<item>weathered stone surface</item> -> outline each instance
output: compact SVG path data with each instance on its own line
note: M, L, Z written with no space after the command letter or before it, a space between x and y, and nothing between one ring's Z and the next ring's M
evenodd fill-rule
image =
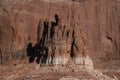
M118 0L48 0L1 0L0 3L0 55L1 55L0 59L1 63L11 59L24 57L26 52L31 54L27 54L30 58L30 59L32 63L36 56L38 57L37 62L51 65L60 64L65 64L70 60L72 59L75 64L88 65L92 65L92 61L94 62L97 60L106 59L108 60L119 59L120 53L120 36L119 38L120 32L120 1ZM40 53L38 54L35 53Z

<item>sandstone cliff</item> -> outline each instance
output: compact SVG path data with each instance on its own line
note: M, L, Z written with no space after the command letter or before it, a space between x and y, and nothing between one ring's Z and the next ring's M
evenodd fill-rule
M120 55L120 1L118 0L0 0L0 62L3 63L9 60L10 59L15 59L22 58L28 55L30 58L31 63L37 55L38 59L38 61L41 65L43 63L51 65L52 64L66 64L71 60L76 64L86 65L90 65L98 60L114 60L119 59ZM40 53L39 55L35 53ZM25 54L28 53L27 55Z

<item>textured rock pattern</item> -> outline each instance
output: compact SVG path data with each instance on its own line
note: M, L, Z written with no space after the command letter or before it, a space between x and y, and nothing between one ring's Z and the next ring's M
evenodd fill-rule
M35 50L31 50L30 53L35 53L35 51L36 51L43 54L43 56L38 56L41 58L40 63L53 64L65 64L72 58L73 61L77 64L82 64L82 65L92 63L88 56L94 60L104 59L111 60L115 59L119 59L120 49L120 36L119 38L120 32L120 1L118 0L48 0L13 0L1 0L0 3L0 56L1 64L10 59L19 58L20 58L24 57L26 52L25 52L27 47L29 43L31 43L29 47L32 49L32 46ZM37 51L36 49L37 46Z

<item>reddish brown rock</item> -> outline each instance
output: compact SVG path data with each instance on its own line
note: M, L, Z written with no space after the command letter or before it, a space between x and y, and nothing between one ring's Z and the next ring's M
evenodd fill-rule
M94 63L98 60L106 59L109 60L119 59L120 53L120 36L119 38L120 32L120 15L119 17L120 11L120 1L118 0L65 0L60 0L62 1L56 0L57 1L49 0L15 0L17 1L9 0L1 0L0 3L0 47L1 51L0 55L2 55L3 62L4 62L10 59L22 58L22 57L26 56L25 53L29 53L32 55L29 55L31 63L36 56L38 57L37 62L39 62L39 57L40 59L40 63L53 64L65 64L71 59L73 60L75 64L80 64L85 65L83 64L91 65L93 60ZM31 41L31 48L33 49L27 49L28 45ZM35 53L39 53L40 54L35 54Z

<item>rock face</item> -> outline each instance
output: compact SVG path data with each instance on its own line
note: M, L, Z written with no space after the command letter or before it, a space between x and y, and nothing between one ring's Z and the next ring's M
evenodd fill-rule
M108 60L119 59L120 53L120 36L119 38L120 32L120 1L118 0L48 0L13 0L1 0L0 3L0 62L3 63L9 60L10 59L15 59L22 58L28 55L30 59L30 63L34 61L35 57L37 57L37 62L41 64L47 64L51 65L62 64L67 64L71 59L75 64L88 65L92 65L92 62L99 60L104 59ZM28 53L27 55L25 54Z

